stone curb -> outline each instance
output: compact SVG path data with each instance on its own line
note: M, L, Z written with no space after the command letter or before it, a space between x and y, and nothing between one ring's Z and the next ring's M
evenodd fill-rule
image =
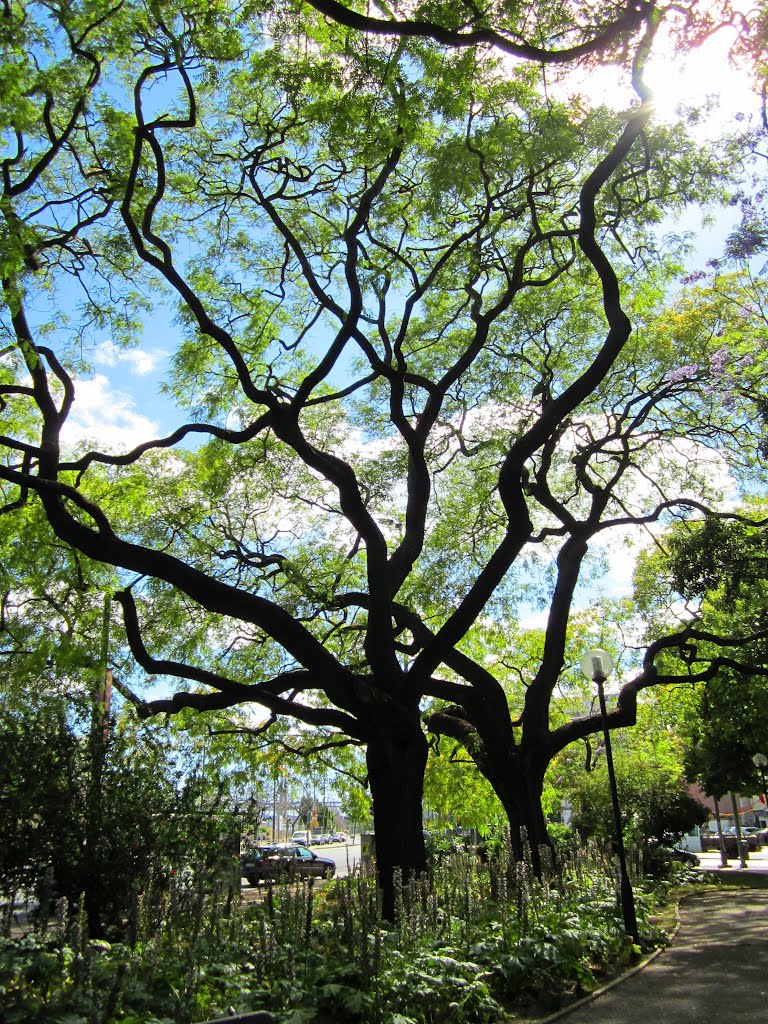
M667 944L656 949L637 965L571 1004L542 1019L537 1020L535 1024L552 1024L596 1000L606 993L642 971L653 962L662 954L668 950L670 944L677 934L681 926L680 907L681 902L699 894L692 892L684 895L677 900L675 907L676 924L667 938Z

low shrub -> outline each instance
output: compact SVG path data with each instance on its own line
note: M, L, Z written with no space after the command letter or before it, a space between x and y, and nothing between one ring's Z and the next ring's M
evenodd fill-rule
M87 936L83 913L70 919L64 906L46 931L0 941L0 992L5 1024L40 1021L79 1024L187 1024L227 1013L263 1009L272 1011L283 1024L308 1024L330 1019L339 1024L491 1024L503 1021L511 1008L552 1009L590 989L639 952L624 933L612 869L596 851L574 853L543 881L535 880L528 864L513 864L504 848L486 863L468 853L453 853L434 864L430 875L408 886L399 885L395 923L382 922L374 879L361 873L320 887L310 880L261 890L257 901L246 906L232 896L225 879L218 888L189 879L173 880L161 896L153 889L152 906L137 898L130 943L95 942ZM654 907L653 890L638 890L638 909L645 946L664 939L645 922Z

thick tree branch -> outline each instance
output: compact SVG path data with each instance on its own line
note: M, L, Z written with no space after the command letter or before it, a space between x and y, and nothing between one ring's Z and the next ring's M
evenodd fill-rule
M487 46L514 57L541 64L553 64L570 63L607 50L617 42L631 37L646 20L655 4L642 2L627 3L624 14L612 24L596 33L593 38L561 50L545 48L531 43L518 41L501 32L487 26L464 31L449 29L437 23L419 19L376 18L353 11L335 0L305 0L309 4L322 14L339 23L362 32L380 35L430 39L452 48Z
M288 612L270 601L218 580L170 554L126 541L117 536L101 509L86 499L73 487L38 476L15 471L0 465L0 478L22 487L27 487L39 494L52 528L61 539L95 560L163 580L178 588L206 610L256 625L280 643L298 662L319 675L323 688L342 698L352 678L316 638ZM65 507L68 500L85 511L96 522L98 529L93 530L74 517Z
M156 659L150 655L144 644L136 606L131 592L126 590L114 594L123 609L123 616L131 652L138 663L147 673L155 675L168 675L198 682L215 689L216 693L189 693L177 694L168 699L147 701L139 711L143 718L163 712L175 713L186 706L202 710L229 707L248 702L258 703L277 714L287 715L312 725L333 727L362 740L358 723L354 718L338 710L307 706L278 696L277 691L322 688L317 682L312 684L307 672L289 672L257 684L246 685L229 679L221 674L192 665L167 659Z
M758 662L745 661L723 654L700 660L704 667L682 673L660 673L655 664L655 659L662 651L677 648L683 649L694 641L711 644L721 648L738 648L768 637L768 629L741 636L723 636L691 626L650 643L646 652L642 672L620 687L615 708L606 715L609 729L634 726L636 722L638 694L644 689L659 685L690 685L710 682L724 669L748 676L768 677L768 666ZM554 730L549 736L549 751L552 756L569 744L601 730L602 722L599 715L575 719Z

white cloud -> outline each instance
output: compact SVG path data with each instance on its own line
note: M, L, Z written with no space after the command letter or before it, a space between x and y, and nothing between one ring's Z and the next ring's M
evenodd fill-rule
M86 442L103 451L120 451L129 450L144 441L158 436L158 423L137 411L132 396L113 388L105 375L97 374L93 379L76 381L75 401L62 433L62 443L67 447L74 447Z
M517 623L518 628L522 631L535 630L542 630L546 628L550 612L549 606L543 609L534 609L529 606L523 606L525 610L520 616Z
M125 349L114 345L112 341L104 341L96 347L94 354L95 364L110 367L114 367L120 364L126 364L132 372L139 376L145 376L154 372L160 363L166 359L168 354L165 350L159 349L148 350L140 348Z

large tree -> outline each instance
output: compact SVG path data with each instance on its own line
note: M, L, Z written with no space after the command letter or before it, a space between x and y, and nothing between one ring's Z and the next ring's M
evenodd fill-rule
M641 72L665 16L681 49L712 29L717 12L709 4L581 3L471 7L440 4L378 18L323 0L311 4L6 3L3 13L6 151L2 164L3 402L6 511L37 499L58 539L120 572L119 600L132 653L146 672L187 680L199 688L142 704L142 714L250 703L365 744L386 913L392 911L391 873L423 868L422 783L428 748L423 721L463 742L504 803L519 856L524 827L537 844L546 838L540 802L545 766L566 743L600 729L596 715L550 729L550 703L567 659L569 614L591 541L613 526L654 520L704 487L695 446L665 471L666 446L682 435L713 445L734 433L734 418L705 400L714 344L707 330L686 342L684 356L659 333L661 284L675 268L654 227L662 216L719 197L740 153L695 145L682 126L656 125ZM182 418L174 432L117 455L97 445L73 452L66 433L78 401L78 379L96 331L131 344L154 305L174 306L180 333L165 391ZM539 662L522 672L523 704L511 714L503 679L487 662L485 643L539 574L551 610ZM573 98L551 69L613 62L635 87L621 113ZM652 651L642 683L627 691L621 714L627 722L638 687L656 680Z

